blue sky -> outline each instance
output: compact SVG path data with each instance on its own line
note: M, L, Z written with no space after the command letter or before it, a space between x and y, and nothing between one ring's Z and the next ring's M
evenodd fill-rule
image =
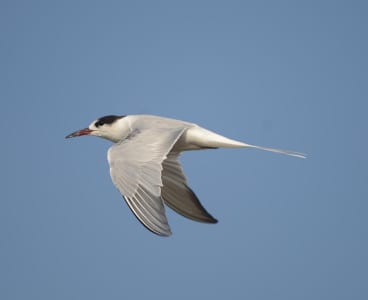
M0 1L0 93L2 118L0 228L0 299L9 299L257 299L368 299L367 147L367 81L368 75L367 4L363 1L19 1ZM107 114L138 114L155 114L190 121L229 137L260 145L277 147L308 153L309 157L305 160L252 150L232 149L191 152L183 155L182 162L191 186L211 214L220 221L215 226L193 222L167 211L173 234L169 239L155 236L138 223L111 182L106 157L109 142L93 138L64 140L65 135L88 125L92 120Z

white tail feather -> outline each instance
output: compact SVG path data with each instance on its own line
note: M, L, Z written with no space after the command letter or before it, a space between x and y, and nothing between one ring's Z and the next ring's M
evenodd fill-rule
M272 152L302 158L306 158L306 155L302 153L286 150L265 147L248 144L238 141L230 139L208 130L195 125L194 127L190 128L184 133L182 137L177 144L176 147L182 151L185 150L201 149L206 148L253 148Z
M253 145L247 145L248 147L257 149L272 152L287 155L302 158L306 158L306 155L302 153L293 151L287 150L278 149L265 147Z

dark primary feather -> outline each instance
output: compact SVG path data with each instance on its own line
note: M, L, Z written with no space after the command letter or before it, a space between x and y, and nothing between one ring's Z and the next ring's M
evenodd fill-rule
M217 223L217 220L210 215L202 205L193 191L188 187L184 173L178 160L179 153L171 152L163 163L162 178L163 186L161 191L165 204L178 213L186 217L195 221L207 223Z

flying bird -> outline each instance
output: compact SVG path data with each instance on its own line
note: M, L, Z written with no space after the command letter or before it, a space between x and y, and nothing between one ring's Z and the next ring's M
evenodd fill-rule
M171 232L165 212L165 205L187 218L204 223L217 223L217 220L206 211L195 194L188 185L185 175L178 159L182 151L223 148L254 148L297 157L305 158L304 154L291 151L257 146L230 139L203 128L193 123L151 115L129 115L125 116L109 115L95 120L86 128L73 132L65 137L69 138L87 135L101 137L114 143L108 150L108 161L110 168L110 174L113 182L126 201L128 205L137 218L147 229L160 236L170 236Z

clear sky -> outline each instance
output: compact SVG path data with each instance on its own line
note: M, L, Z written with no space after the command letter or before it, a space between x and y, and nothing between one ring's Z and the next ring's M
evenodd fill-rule
M368 7L365 1L2 1L0 5L0 98L1 102L0 299L315 299L368 299L368 232L367 151ZM110 180L106 152L110 144L106 141L91 137L69 140L63 139L70 132L88 126L94 119L107 114L138 114L155 114L190 121L229 137L255 144L306 152L310 156L305 160L255 150L235 149L199 151L183 154L182 162L191 186L209 212L220 221L215 225L199 224L167 211L173 234L170 238L161 238L147 231L135 218Z

